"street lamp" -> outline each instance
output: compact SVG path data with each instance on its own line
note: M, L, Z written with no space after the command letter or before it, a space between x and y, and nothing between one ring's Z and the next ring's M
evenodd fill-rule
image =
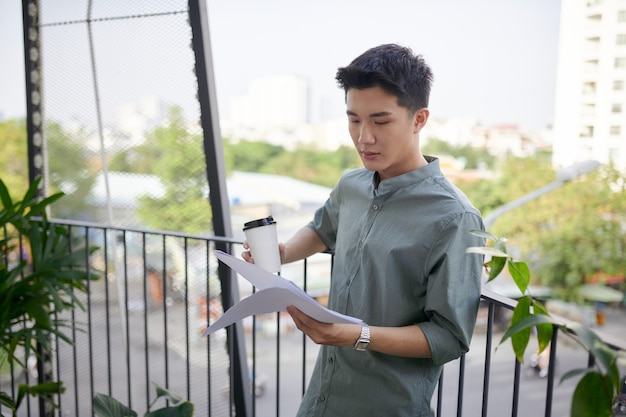
M525 204L578 178L599 168L601 164L597 161L593 160L586 160L564 168L558 171L556 175L557 180L518 199L497 208L490 213L484 220L485 230L489 231L497 219L505 213Z

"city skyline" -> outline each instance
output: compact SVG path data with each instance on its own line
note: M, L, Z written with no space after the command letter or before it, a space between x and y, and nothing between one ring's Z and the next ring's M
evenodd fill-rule
M468 2L453 0L438 2L417 1L408 6L397 0L386 3L384 7L372 1L316 2L274 0L266 3L238 0L229 3L207 0L220 117L227 118L231 99L244 93L252 80L261 76L294 74L306 77L310 81L313 99L329 104L325 114L343 114L343 98L334 81L335 71L369 47L382 43L397 42L410 47L423 55L433 68L435 76L430 108L434 117L474 117L483 125L506 123L515 124L525 129L539 131L553 122L560 1L526 0L507 1L487 0ZM21 2L14 0L2 4L0 28L3 45L1 52L3 62L12 63L4 66L0 80L0 113L6 118L19 117L25 113L21 27Z

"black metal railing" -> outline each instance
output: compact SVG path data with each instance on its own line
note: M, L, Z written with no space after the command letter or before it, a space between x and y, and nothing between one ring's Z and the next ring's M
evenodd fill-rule
M230 239L111 227L77 222L62 222L68 233L99 249L84 262L101 277L89 283L87 293L75 294L85 306L84 310L76 309L63 318L71 324L67 333L73 344L55 340L49 358L53 379L63 381L66 391L55 398L58 408L55 415L92 416L92 398L97 392L111 395L142 414L155 396L154 382L194 402L197 416L218 416L239 415L268 416L293 415L307 384L318 347L294 328L289 316L278 313L250 318L240 323L245 343L239 343L232 330L220 331L207 337L200 337L208 322L220 316L229 300L223 298L226 281L220 282L217 261L213 254L216 243L234 253L241 250L241 243ZM588 354L556 331L551 345L549 373L544 378L528 365L517 361L508 343L499 344L502 327L515 302L508 298L484 291L477 325L470 352L445 366L433 403L437 416L568 415L575 381L557 383L558 377L571 367L579 368L592 364ZM331 255L317 255L289 267L283 274L323 301L332 263ZM25 381L33 383L38 379L34 365L29 372L20 372L16 366L7 375L0 375L0 390L16 395L15 385ZM19 416L46 416L35 400L27 399ZM240 289L243 297L254 290L243 283ZM229 388L238 386L247 388L238 394ZM237 356L242 363L237 367L231 365Z

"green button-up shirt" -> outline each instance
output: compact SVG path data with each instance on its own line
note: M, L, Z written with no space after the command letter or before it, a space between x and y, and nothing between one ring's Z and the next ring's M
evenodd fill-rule
M360 318L374 326L404 326L414 324L421 326L432 351L432 359L405 358L372 351L363 352L344 347L322 346L310 382L297 416L337 417L356 416L432 416L430 401L443 364L458 357L468 350L479 303L483 257L476 254L465 254L469 246L484 246L484 241L468 232L483 229L482 217L465 196L442 175L437 158L428 158L427 166L399 176L381 181L376 190L373 172L363 169L348 172L340 179L324 206L319 209L309 227L316 231L328 248L336 251L329 298L329 308L344 314Z

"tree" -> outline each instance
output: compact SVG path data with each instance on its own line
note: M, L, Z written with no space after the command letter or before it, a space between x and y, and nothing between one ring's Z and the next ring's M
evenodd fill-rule
M536 244L535 253L541 253L536 271L542 284L561 290L564 298L575 299L576 293L571 291L595 275L623 276L626 271L626 190L624 184L626 179L619 171L608 165L601 171L564 187L558 195L546 202L544 210L555 215L552 220L547 218L541 223L543 230Z
M168 121L164 126L158 127L147 134L147 145L145 150L158 156L152 163L151 173L158 176L163 184L164 192L161 197L145 196L140 198L138 212L140 219L149 227L161 230L171 230L189 233L205 233L212 229L211 220L211 210L208 198L208 190L204 154L202 147L202 137L198 134L192 134L188 132L182 110L175 106L170 109Z
M602 171L588 175L553 191L517 209L503 215L489 232L504 235L516 242L516 250L524 257L530 260L531 270L535 282L551 287L562 298L574 301L579 286L588 278L596 274L623 275L626 270L626 235L624 231L626 223L626 194L624 190L625 176L611 167L605 167ZM547 160L524 158L520 159L508 159L503 166L502 174L497 180L480 184L472 188L464 188L470 198L485 215L498 206L521 197L556 180L556 172Z
M477 169L483 166L490 168L493 168L495 164L495 158L483 149L476 148L469 145L456 146L439 139L434 139L430 138L425 144L422 149L423 153L427 155L448 155L458 159L463 159L465 162L465 168L470 169Z
M53 207L53 216L59 218L85 220L94 220L90 217L87 199L92 190L96 175L95 170L89 163L89 154L83 145L93 133L81 126L72 131L65 129L59 122L51 121L46 124L45 134L47 154L47 160L49 176L48 181L49 192L53 193L62 192L66 194L65 198Z
M14 119L0 122L0 143L2 143L2 152L0 152L0 176L8 188L19 195L23 194L28 187L28 168L27 133L25 119Z
M285 153L285 149L281 146L273 145L268 143L255 141L248 141L244 140L234 143L227 139L224 139L224 152L226 171L229 173L233 171L254 172L260 172L260 169L272 159L281 154Z
M320 151L303 148L299 148L293 152L284 152L269 160L260 168L259 172L289 176L304 181L330 187L334 186L341 175L346 169L358 167L362 165L356 151L347 147L342 147L335 151Z

